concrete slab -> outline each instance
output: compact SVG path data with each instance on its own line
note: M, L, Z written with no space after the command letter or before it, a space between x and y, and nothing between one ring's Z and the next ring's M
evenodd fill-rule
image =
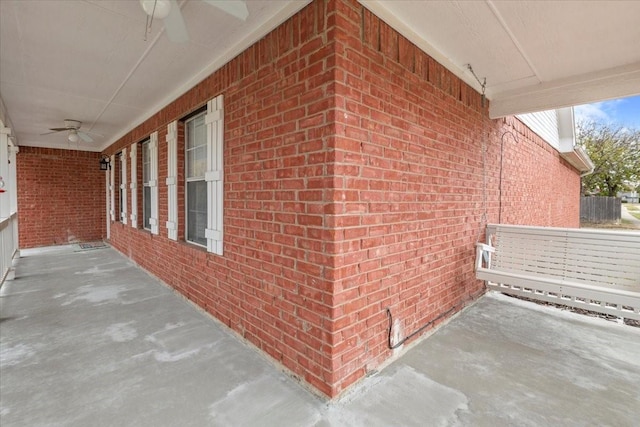
M0 425L4 426L323 426L494 426L587 425L636 426L640 416L640 329L494 295L486 296L375 375L359 383L338 400L329 403L314 396L229 331L112 249L81 250L75 246L22 252L15 279L0 288Z

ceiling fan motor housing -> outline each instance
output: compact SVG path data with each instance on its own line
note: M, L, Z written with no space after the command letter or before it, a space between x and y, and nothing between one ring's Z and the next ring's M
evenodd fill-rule
M79 129L81 125L81 122L76 120L66 119L65 118L64 123L66 128L69 129Z

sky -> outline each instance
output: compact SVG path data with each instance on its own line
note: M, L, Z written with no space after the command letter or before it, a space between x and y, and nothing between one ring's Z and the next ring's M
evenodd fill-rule
M632 129L636 129L640 130L640 96L623 98L578 106L574 108L576 122L583 120L590 120Z

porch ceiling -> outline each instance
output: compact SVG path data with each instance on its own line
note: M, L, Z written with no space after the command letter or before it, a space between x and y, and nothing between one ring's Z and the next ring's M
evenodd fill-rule
M310 1L272 0L246 0L249 15L245 22L201 1L178 0L189 34L189 41L182 43L171 42L165 31L164 21L156 19L145 42L146 15L138 0L0 0L0 92L19 145L25 145L101 151L127 132L200 81L306 5ZM75 119L83 122L81 130L89 132L94 139L94 143L68 143L66 131L41 137L50 128L64 126L63 119Z
M147 41L144 40L145 15L138 1L101 0L67 1L1 0L0 5L0 94L19 145L27 145L100 151L160 108L168 103L306 5L309 0L246 0L249 16L246 21L239 20L214 7L197 0L179 0L191 39L183 44L172 43L165 34L162 21L156 21ZM479 77L487 79L487 92L493 117L640 94L640 25L640 2L616 1L591 2L483 1L442 1L360 0L363 4L456 74L479 90L479 85L465 66L470 63ZM63 126L64 118L83 121L82 130L94 133L94 143L69 144L66 133L39 136L50 128Z
M640 1L514 1L488 0L482 1L360 0L364 5L461 78L480 91L480 86L465 65L470 64L480 79L486 78L486 94L491 101L490 116L495 117L557 108L640 94Z

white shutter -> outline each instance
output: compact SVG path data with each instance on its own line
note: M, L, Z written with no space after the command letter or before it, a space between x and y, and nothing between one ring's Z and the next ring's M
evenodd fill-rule
M110 183L109 187L110 197L110 213L111 221L115 221L115 155L112 155L110 159L110 166L111 164L110 173Z
M122 191L121 222L124 224L127 224L127 162L126 153L127 151L125 147L122 151L120 156L121 166L120 173L121 179L120 188Z
M137 228L137 210L138 212L137 203L137 144L133 144L131 147L130 157L131 165L131 180L130 184L131 194L131 211L130 215L131 225L133 228Z
M178 207L177 198L177 120L168 125L166 138L168 154L167 153L168 160L167 162L168 166L166 182L168 193L168 219L166 222L166 227L168 231L168 237L173 240L177 240Z
M159 234L158 217L158 131L151 133L149 146L150 162L150 171L149 184L151 191L151 209L149 222L150 224L152 234Z
M207 216L207 227L205 230L205 236L207 240L207 250L219 255L223 255L223 188L224 184L223 157L223 150L224 146L223 141L224 136L223 117L223 96L221 94L208 102L205 120L207 127L207 171L205 174L205 180L207 183L207 199L208 203Z

